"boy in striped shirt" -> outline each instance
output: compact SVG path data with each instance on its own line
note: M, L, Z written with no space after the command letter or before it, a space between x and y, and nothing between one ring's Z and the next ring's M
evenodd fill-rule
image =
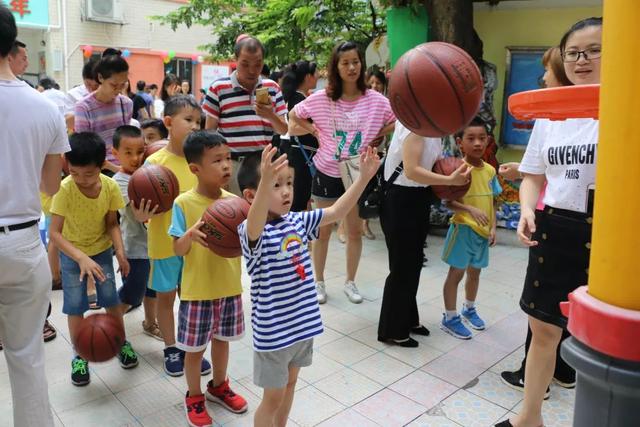
M360 177L330 208L301 212L290 212L293 195L293 168L289 167L285 155L274 160L277 149L269 145L263 150L261 158L252 157L244 161L238 174L238 181L244 197L252 204L247 219L238 227L243 253L251 280L252 319L254 350L254 383L264 389L263 399L254 416L254 427L285 425L293 400L295 385L300 368L312 365L313 338L323 332L308 246L309 241L318 238L319 227L341 220L353 208L366 185L378 169L380 162L373 148L369 148L360 158Z

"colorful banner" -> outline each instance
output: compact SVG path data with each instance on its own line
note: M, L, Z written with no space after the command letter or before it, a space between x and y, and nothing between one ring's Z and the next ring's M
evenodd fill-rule
M18 27L26 27L47 28L49 25L49 9L48 0L0 0L0 2L12 11Z

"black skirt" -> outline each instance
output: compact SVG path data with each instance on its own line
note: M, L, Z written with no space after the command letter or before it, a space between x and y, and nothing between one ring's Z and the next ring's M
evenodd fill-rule
M528 264L524 287L520 303L522 310L536 319L564 328L567 326L567 319L561 313L559 306L560 302L568 300L568 294L577 288L587 284L591 242L592 215L554 208L546 206L544 211L536 211L536 230L532 239L538 241L538 245L530 248Z

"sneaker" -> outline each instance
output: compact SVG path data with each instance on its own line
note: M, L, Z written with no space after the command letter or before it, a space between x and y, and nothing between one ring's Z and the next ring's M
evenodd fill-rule
M516 371L504 371L500 374L502 382L506 385L512 388L521 392L524 392L524 373L521 369ZM550 395L550 390L548 387L544 395L544 400L549 399Z
M208 413L206 408L204 395L201 395L190 397L188 391L185 398L185 404L184 404L187 421L189 426L194 427L209 427L213 425L213 421Z
M576 385L575 376L574 374L573 380L561 380L555 377L551 380L559 386L568 389L574 389Z
M166 374L174 377L178 377L184 375L184 364L182 356L183 352L174 346L172 346L164 349L164 370Z
M221 405L230 411L236 413L243 413L247 411L248 405L245 399L233 392L229 386L229 380L227 379L217 387L213 387L213 382L211 379L207 384L207 389L205 393L207 400L217 403Z
M318 281L320 282L316 282L315 287L316 287L317 299L319 304L323 304L326 303L327 299L326 287L324 281Z
M90 384L90 376L88 362L80 357L81 356L76 356L72 361L71 367L72 365L71 380L72 384L76 386L84 386Z
M211 373L212 369L212 365L211 364L207 359L203 357L201 363L201 376L205 376Z
M130 369L136 367L139 363L138 358L129 341L125 341L120 350L118 357L120 362L120 366L125 369Z
M142 322L143 332L147 335L160 341L163 341L163 337L158 325L156 322L148 323L144 320Z
M472 339L472 333L464 325L461 320L461 317L458 315L449 320L446 319L446 314L443 314L443 319L440 326L442 330L457 338L464 339Z
M472 329L477 330L485 330L485 322L478 316L477 311L475 307L468 308L464 307L461 313L462 318Z
M346 281L344 287L344 292L352 303L357 304L361 303L363 300L356 285L353 281Z

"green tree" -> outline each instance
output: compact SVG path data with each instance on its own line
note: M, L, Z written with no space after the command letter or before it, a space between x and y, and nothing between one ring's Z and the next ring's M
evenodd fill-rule
M264 45L267 51L267 63L273 66L280 66L299 59L307 59L316 61L321 65L326 64L334 44L341 40L352 40L364 48L375 38L386 32L385 13L369 0L190 0L188 4L181 7L165 16L156 16L152 18L170 26L175 31L182 23L188 27L195 24L203 25L211 28L212 39L216 42L203 45L214 60L226 60L233 57L233 47L237 36L246 33L258 38Z

